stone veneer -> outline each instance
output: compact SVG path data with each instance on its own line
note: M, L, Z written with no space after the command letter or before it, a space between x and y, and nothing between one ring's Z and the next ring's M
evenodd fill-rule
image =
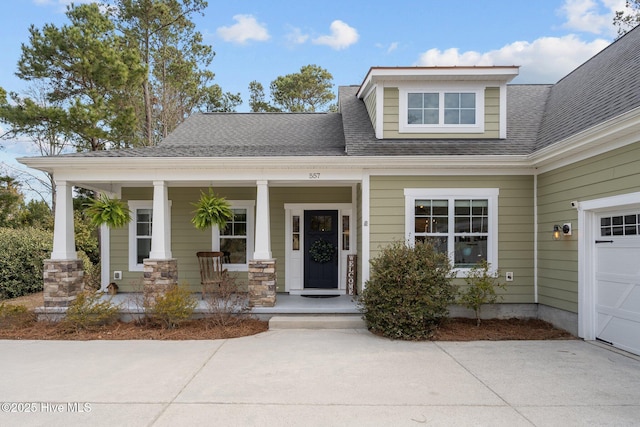
M178 267L176 259L164 259L162 260L148 259L143 260L143 269L144 273L143 278L145 300L152 304L157 296L164 294L170 287L178 284Z
M72 260L53 260L49 259L44 261L44 307L68 307L69 305L84 288L84 273L82 261L78 259Z
M249 260L248 282L249 302L250 306L255 307L273 307L276 302L276 285L277 281L276 274L276 259L270 260Z

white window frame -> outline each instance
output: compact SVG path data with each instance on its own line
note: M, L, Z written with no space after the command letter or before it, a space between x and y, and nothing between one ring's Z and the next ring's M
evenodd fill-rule
M399 133L484 133L485 127L484 119L485 115L484 95L485 87L474 84L467 84L460 83L453 85L440 84L422 85L406 85L399 88L399 120L398 129ZM440 124L408 124L408 93L438 93L440 98L439 107ZM475 124L444 124L444 93L474 93L476 102L475 109Z
M248 265L249 261L253 256L254 251L255 229L255 208L256 202L253 200L228 200L229 203L232 209L247 209L247 233L246 237L247 245L247 253L246 255L247 263L243 264L232 264L224 263L223 267L230 271L248 271ZM220 239L229 236L221 236L220 231L218 227L212 227L212 251L220 251Z
M128 244L129 258L129 271L144 271L144 263L137 263L137 221L136 221L138 209L149 209L153 211L153 200L128 200L128 206L131 212L132 219L129 223L128 228L129 239ZM168 221L171 221L171 215L169 209L169 216ZM171 201L169 201L169 205L171 208ZM153 218L152 223L153 225Z
M436 199L449 201L449 207L456 200L484 199L488 200L488 207L489 211L488 220L487 251L486 261L491 265L491 271L498 270L498 204L499 188L461 188L441 189L419 188L408 188L404 190L405 202L405 238L408 244L412 246L415 242L415 200L424 200ZM452 264L454 263L454 250L455 240L454 213L449 209L448 253ZM455 268L458 277L465 277L470 268Z

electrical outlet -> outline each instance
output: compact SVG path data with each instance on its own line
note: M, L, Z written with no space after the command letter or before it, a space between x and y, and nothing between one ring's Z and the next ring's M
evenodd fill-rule
M114 271L113 275L113 279L116 280L122 280L122 271Z
M509 282L512 281L513 281L513 272L506 272L505 275L505 280Z

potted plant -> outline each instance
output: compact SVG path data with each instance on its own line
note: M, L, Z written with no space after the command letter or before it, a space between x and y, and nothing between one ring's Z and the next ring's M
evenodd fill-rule
M234 215L230 204L225 198L216 196L212 189L209 188L208 194L201 191L201 196L198 202L192 204L196 209L193 213L194 215L191 221L197 229L207 229L213 226L218 226L219 229L223 229L226 225L228 221L232 220Z
M128 224L131 220L131 212L126 203L117 198L110 198L105 194L101 194L100 196L92 200L85 205L88 209L84 210L89 217L92 225L97 227L105 224L111 228L118 228Z

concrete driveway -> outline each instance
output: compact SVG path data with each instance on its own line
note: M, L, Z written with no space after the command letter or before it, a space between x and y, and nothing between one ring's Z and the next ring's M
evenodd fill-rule
M640 425L640 359L583 341L522 341L457 343L388 341L361 330L279 330L239 339L207 341L0 341L1 378L0 385L0 426L72 425L137 426L214 425L227 426L385 426L454 425L521 426Z

